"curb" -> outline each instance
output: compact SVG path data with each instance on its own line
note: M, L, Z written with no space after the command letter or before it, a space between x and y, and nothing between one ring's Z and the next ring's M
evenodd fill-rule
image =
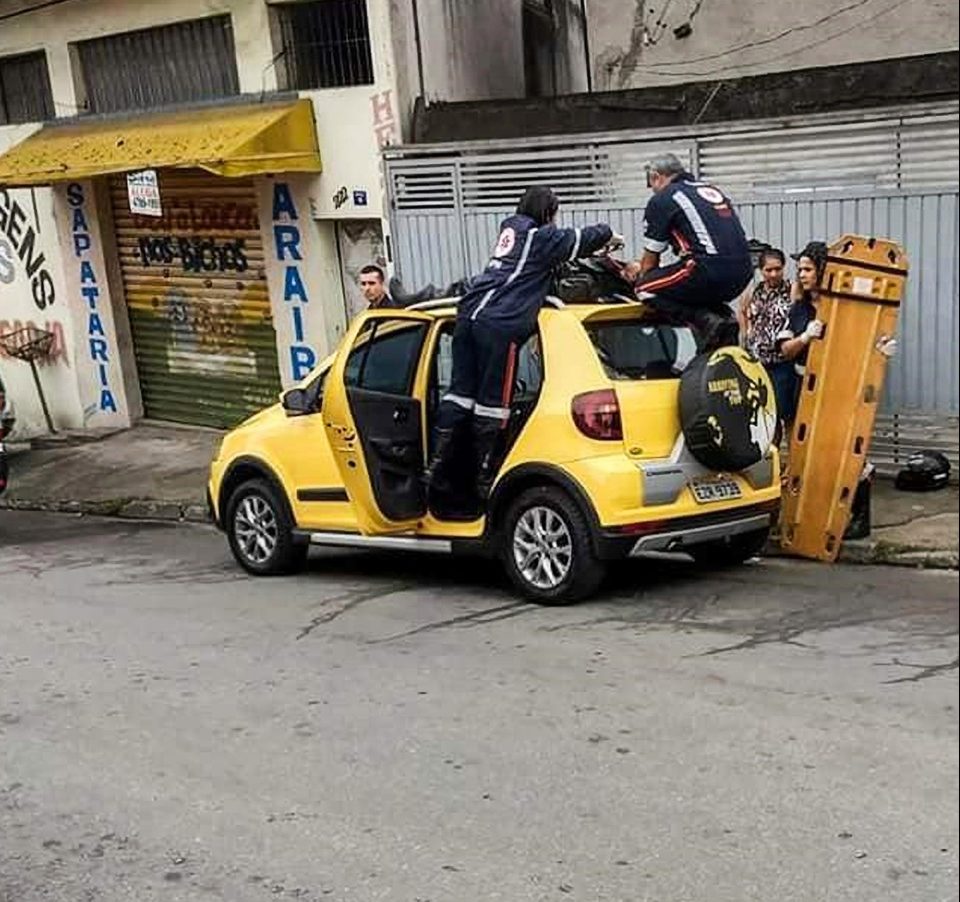
M198 523L212 523L205 505L186 501L162 501L124 498L95 501L21 499L10 497L0 499L0 509L49 512L112 517L134 520ZM856 540L844 543L837 562L858 565L880 565L910 567L916 569L960 570L960 553L945 549L922 549L881 541ZM785 554L778 545L770 543L762 556L803 560L799 557Z
M905 546L881 540L862 544L852 542L841 548L840 560L847 563L858 564L877 564L925 569L956 570L960 567L960 553L945 549L927 549Z
M49 512L112 517L135 520L157 520L171 522L211 523L205 505L183 501L161 501L125 498L96 501L21 499L11 497L0 500L0 509Z
M946 549L922 549L881 541L871 541L855 540L843 544L836 562L857 565L879 565L905 567L917 569L957 570L960 566L960 553ZM771 543L764 551L764 556L804 560L802 557L787 554L777 545Z

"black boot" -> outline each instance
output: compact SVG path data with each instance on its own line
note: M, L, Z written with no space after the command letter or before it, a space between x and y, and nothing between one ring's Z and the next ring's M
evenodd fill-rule
M697 334L698 346L702 352L711 351L721 347L739 344L739 326L735 317L724 315L714 310L703 308L691 308L690 320Z
M643 300L666 317L672 323L678 325L688 325L694 330L699 352L711 351L724 346L739 344L739 326L733 313L705 307L682 304L676 301L652 295Z
M655 295L643 295L642 288L640 297L643 302L657 311L671 324L682 325L689 323L693 315L693 308L675 301Z
M860 479L856 488L851 506L850 520L843 536L844 540L868 538L871 532L871 478L867 476Z
M500 446L504 430L500 422L496 420L478 417L474 419L473 428L474 447L478 464L477 479L477 495L483 503L488 499L500 465Z
M448 474L448 459L452 450L456 432L455 428L435 428L433 435L433 451L430 459L422 475L421 480L425 490L443 493L448 493L450 489Z

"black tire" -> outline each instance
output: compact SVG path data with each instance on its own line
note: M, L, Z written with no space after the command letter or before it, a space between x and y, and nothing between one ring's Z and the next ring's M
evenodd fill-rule
M711 470L737 472L752 466L763 458L772 444L778 421L773 387L763 366L745 350L735 346L701 354L682 372L680 388L680 421L687 447L696 460Z
M295 541L293 532L294 524L287 503L278 490L267 479L255 478L242 483L231 494L225 508L224 526L232 553L239 564L249 573L260 576L290 574L304 566L309 546ZM250 537L257 533L270 545L269 553L254 538L252 547ZM264 511L258 526L251 522L251 514L253 510Z
M713 569L721 569L740 565L751 558L761 554L767 545L770 531L769 526L755 531L733 536L727 539L690 547L687 551L699 565Z
M513 585L528 599L544 605L565 605L581 600L596 591L606 574L606 566L595 554L589 524L584 514L566 492L556 486L539 486L525 490L509 506L500 531L500 557ZM521 540L526 529L519 526L523 520L525 527L540 517L540 510L548 523L562 523L562 535L548 552L539 551L541 561L548 557L549 571L543 570L544 582L550 582L545 575L558 576L563 568L559 564L555 570L553 560L569 558L569 564L560 579L553 585L539 584L520 566L516 542Z

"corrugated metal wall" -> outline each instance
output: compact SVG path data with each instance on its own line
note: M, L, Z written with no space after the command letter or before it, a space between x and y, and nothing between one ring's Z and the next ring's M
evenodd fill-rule
M958 267L958 196L956 192L927 193L837 198L780 199L737 205L747 233L793 253L811 239L834 238L845 232L878 235L894 239L910 250L910 275L899 324L900 352L890 363L870 458L883 470L894 471L919 447L940 450L952 460L955 473L960 471L957 416L960 411L960 365L958 361L960 314ZM405 283L410 289L432 282L440 287L484 267L500 222L511 210L505 207L498 210L434 212L405 211L395 214L394 227L398 263ZM643 208L564 207L562 221L577 226L604 220L626 237L627 247L638 248L643 228Z
M903 353L893 359L887 376L884 409L914 408L925 411L960 412L960 370L958 366L958 194L933 192L891 196L785 201L740 204L739 211L747 232L788 250L800 249L807 240L825 237L829 240L845 232L882 236L900 242L909 251L910 271L898 328Z
M510 153L482 143L391 150L386 161L396 262L399 275L410 289L429 283L442 286L484 267L500 223L527 184L550 184L561 197L561 220L574 226L603 220L625 236L628 248L639 248L643 229L643 205L648 192L643 180L643 162L660 150L669 149L689 161L693 172L722 186L734 198L748 234L793 253L811 239L833 240L845 232L875 235L900 241L910 257L910 274L899 326L900 353L891 363L874 441L873 459L888 466L899 466L916 447L936 447L959 463L957 419L960 409L960 308L958 196L958 104L922 110L830 117L751 126L743 123L712 135L706 125L700 133L674 136L639 132L635 135L565 136L534 141Z
M912 265L900 325L901 354L893 361L886 385L882 425L898 437L930 435L930 422L941 422L951 454L956 457L956 418L960 412L958 359L960 315L958 196L958 115L956 103L931 113L861 116L851 112L849 122L787 121L752 131L742 125L717 134L684 135L674 139L646 133L631 140L563 135L507 154L497 148L466 143L442 152L428 147L394 150L387 162L396 262L401 277L411 289L430 282L441 286L483 267L502 218L526 184L551 183L562 197L561 220L574 226L605 220L626 237L629 248L639 248L646 188L642 186L642 161L666 147L686 157L701 177L717 182L733 195L748 234L792 252L811 239L832 240L846 231L892 238L904 244Z
M888 376L883 410L906 408L960 415L960 369L958 365L958 306L958 194L933 192L921 194L763 201L737 205L747 233L793 253L811 239L835 238L846 232L884 236L902 243L910 255L910 277L899 328L902 353L893 360ZM398 264L405 284L411 288L433 281L438 287L484 267L501 219L511 211L506 206L498 210L451 212L403 212L396 214L394 229ZM576 226L604 220L626 237L628 248L638 248L642 234L643 208L564 207L562 220Z
M255 411L275 402L280 388L279 369L253 181L221 178L199 171L159 170L162 217L133 216L129 209L125 177L110 180L116 240L146 417L178 422L230 428Z

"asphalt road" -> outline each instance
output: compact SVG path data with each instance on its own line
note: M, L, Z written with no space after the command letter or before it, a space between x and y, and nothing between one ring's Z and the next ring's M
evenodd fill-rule
M337 552L318 554L301 577L250 579L234 568L221 536L206 528L0 512L0 901L5 902L261 902L487 902L722 902L945 901L958 899L958 574L767 561L717 575L659 561L622 567L597 601L563 609L539 608L513 599L495 569L484 563Z

